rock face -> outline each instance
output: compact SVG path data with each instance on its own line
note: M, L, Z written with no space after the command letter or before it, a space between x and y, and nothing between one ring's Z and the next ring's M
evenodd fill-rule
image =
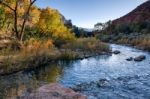
M113 21L113 24L122 24L127 23L127 24L131 23L146 21L148 22L150 19L150 0L147 0L146 2L142 4L132 11L126 15L120 18Z
M121 52L117 50L113 51L114 54L120 54Z
M138 61L138 62L142 61L146 59L146 56L142 55L137 57L136 58L135 56L134 61Z
M40 87L38 90L32 93L28 96L23 97L20 99L87 99L86 96L84 96L80 94L75 92L71 89L62 87L61 85L57 84L53 83L55 84L51 84Z

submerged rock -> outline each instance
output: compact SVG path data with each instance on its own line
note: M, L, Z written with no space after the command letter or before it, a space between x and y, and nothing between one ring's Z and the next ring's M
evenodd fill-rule
M54 84L45 85L41 87L36 91L32 93L28 96L23 97L20 99L87 99L85 95L84 97L82 94L75 92L71 89L70 88L66 88L58 84L54 83Z
M100 79L97 83L98 88L99 87L103 87L107 86L108 82L108 80L106 79Z
M125 60L129 61L132 61L133 59L133 57L128 58Z
M142 61L146 59L146 56L145 55L141 55L139 56L134 58L134 61L138 61L138 62Z
M86 83L83 83L76 85L77 86L70 88L78 92L84 91L84 89L86 89L90 86L92 85L87 83Z
M116 50L112 52L114 53L112 54L118 54L122 53L118 50Z

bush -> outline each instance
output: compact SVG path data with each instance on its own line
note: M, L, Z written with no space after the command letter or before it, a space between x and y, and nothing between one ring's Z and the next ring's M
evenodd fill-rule
M76 39L74 42L70 42L64 45L63 48L66 48L64 49L68 48L74 50L90 51L96 51L94 50L104 51L108 51L109 50L109 46L106 44L101 42L95 38L78 38L80 39Z
M150 36L148 35L140 35L142 36L138 36L134 38L132 38L128 37L119 39L117 42L123 44L132 44L130 45L135 46L141 49L147 50L150 51Z
M37 51L43 49L50 49L54 47L53 41L50 39L46 40L42 40L34 38L31 38L25 42L23 50L28 50L29 52L32 51Z
M62 51L61 54L60 59L63 60L72 60L77 58L77 54L75 52L68 49L66 49Z

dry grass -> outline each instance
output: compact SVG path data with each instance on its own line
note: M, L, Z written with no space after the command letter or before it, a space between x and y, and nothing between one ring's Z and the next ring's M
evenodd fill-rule
M132 40L125 38L121 38L123 39L118 40L118 43L125 44L130 44L137 47L141 49L150 51L150 36L142 37L144 36L133 39L130 39Z
M109 51L109 45L108 45L105 43L103 43L95 38L80 38L78 39L73 42L68 43L62 47L65 49L78 50L87 51L97 51L95 50L104 51Z
M38 40L34 39L27 41L26 43L22 48L21 50L17 51L17 52L10 49L5 49L2 51L0 52L4 55L2 56L1 54L0 58L0 62L2 62L2 64L0 64L0 68L2 72L0 72L0 74L4 73L17 71L28 68L33 68L39 66L44 65L50 62L51 61L56 60L60 55L58 51L54 46L51 40L43 41Z
M0 70L1 68L0 74L7 73L9 73L26 69L30 68L34 68L36 67L45 65L52 61L63 60L70 60L82 57L82 58L86 57L84 55L86 54L90 56L90 54L95 55L95 53L100 52L105 52L109 51L109 47L107 44L103 43L98 40L94 38L83 38L79 39L75 40L77 41L71 42L65 45L60 49L59 49L54 46L52 41L50 40L43 41L35 39L32 39L25 43L25 44L22 48L22 49L16 52L12 52L11 50L7 49L4 52L8 54L6 55L1 58L0 59L0 63L2 60L2 64L0 64Z

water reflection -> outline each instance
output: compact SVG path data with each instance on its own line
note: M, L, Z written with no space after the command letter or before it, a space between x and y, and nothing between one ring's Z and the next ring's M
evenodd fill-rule
M37 80L42 81L46 81L48 83L57 82L60 75L62 75L63 71L63 68L57 64L54 64L50 66L47 66L39 70L33 71L35 72L31 75L34 76L35 76Z
M44 84L48 83L57 82L59 77L59 76L63 74L63 69L57 64L52 64L52 65L41 68L37 69L39 70L33 71L27 71L22 73L18 73L13 75L2 77L0 79L0 99L15 99L21 97L19 96L27 95L32 91L38 88L38 87L43 85Z

